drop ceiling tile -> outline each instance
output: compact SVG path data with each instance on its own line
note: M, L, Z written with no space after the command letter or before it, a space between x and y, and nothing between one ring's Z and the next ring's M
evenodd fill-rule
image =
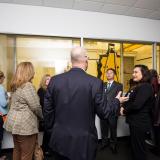
M98 2L102 2L102 3L106 0L74 0L77 1L87 1Z
M19 4L30 5L42 5L42 0L13 0L13 3Z
M61 8L72 8L73 6L73 4L74 0L44 0L44 4L43 2L44 6L52 7Z
M12 0L0 0L0 3L12 3L14 1Z
M123 14L127 11L128 11L130 7L126 6L116 5L109 4L105 4L102 9L101 11L106 13L119 14Z
M146 9L139 8L135 8L133 7L127 11L126 14L126 15L130 16L139 17L148 18L148 14L149 15L155 11Z
M103 3L90 1L75 1L73 8L74 9L82 10L91 11L100 11L101 7L102 9Z
M135 7L138 8L140 8L154 10L158 10L160 7L160 0L139 0L135 3Z
M133 6L136 2L138 0L105 0L105 3L115 4L120 5Z

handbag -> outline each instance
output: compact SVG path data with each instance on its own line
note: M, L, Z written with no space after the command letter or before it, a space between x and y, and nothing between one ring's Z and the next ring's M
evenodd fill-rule
M5 122L7 118L7 114L3 115L0 111L0 115L3 120L3 122Z
M44 156L43 151L41 147L38 143L38 137L37 139L34 152L34 160L43 160L44 158Z

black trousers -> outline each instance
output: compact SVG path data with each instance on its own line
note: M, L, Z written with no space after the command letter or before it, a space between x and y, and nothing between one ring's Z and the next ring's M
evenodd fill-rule
M132 154L133 160L146 160L146 143L145 145L146 131L142 128L138 128L134 126L130 126L130 134L131 144Z
M44 130L43 137L42 146L43 152L50 152L49 141L50 143L50 133L49 133Z
M160 126L154 126L155 142L155 143L157 151L159 151L160 153Z
M56 152L54 152L54 160L70 160L68 158L63 156Z
M107 141L109 134L109 130L110 132L110 144L113 145L117 145L117 122L118 118L117 116L113 116L111 117L110 117L106 120L101 120L101 129L102 137L102 141Z

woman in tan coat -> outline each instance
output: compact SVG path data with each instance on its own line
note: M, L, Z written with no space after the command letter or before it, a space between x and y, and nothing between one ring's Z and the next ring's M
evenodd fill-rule
M36 91L31 81L33 79L34 75L34 69L32 63L28 62L23 62L18 65L18 66L12 80L11 85L12 96L11 97L11 106L7 116L7 119L4 125L4 127L7 131L11 132L13 136L14 146L13 156L13 160L32 160L33 155L35 147L38 131L38 118L42 118L42 111Z

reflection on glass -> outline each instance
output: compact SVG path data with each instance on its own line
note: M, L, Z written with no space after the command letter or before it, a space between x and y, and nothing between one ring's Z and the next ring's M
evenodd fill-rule
M150 70L152 67L152 45L142 44L129 43L125 43L124 45L123 43L123 60L124 68L123 72L124 82L124 91L127 91L129 88L129 79L133 78L132 77L132 74L134 66L135 65L139 64L143 64L149 67Z
M23 61L28 61L32 62L35 68L35 76L33 80L34 85L35 85L37 89L42 76L45 74L50 74L51 76L65 72L70 66L70 51L72 47L76 46L80 46L80 40L76 39L68 38L56 38L36 37L20 36L16 38L16 46L17 64Z
M26 36L10 35L6 35L0 34L0 68L5 74L6 78L4 84L5 88L9 89L9 84L15 69L15 65L23 61L31 61L35 68L35 77L33 82L37 89L41 78L45 74L55 75L66 71L70 69L71 65L70 60L70 52L71 48L76 46L80 46L80 39L72 38L43 37L37 36ZM101 74L99 78L106 81L106 74L105 76L106 69L111 67L117 70L117 78L115 79L120 81L120 77L123 75L123 83L125 91L127 91L129 87L128 81L132 76L133 67L137 64L144 64L151 68L152 68L152 45L145 44L125 43L123 45L123 73L121 73L120 62L120 43L101 40L84 39L84 47L87 49L89 58L89 63L87 72L96 77L100 74L96 71L100 65L100 70ZM158 44L157 49L157 67L158 73L160 70L160 44ZM98 63L100 59L102 66Z
M114 68L117 72L116 81L120 81L120 43L117 43L100 40L94 40L84 39L84 46L87 50L89 58L89 66L87 72L92 75L96 77L100 78L105 81L106 81L106 70L109 68Z
M1 69L4 73L6 78L5 79L4 84L3 84L5 88L6 88L8 92L10 89L9 85L14 71L15 66L14 59L15 55L14 54L14 40L15 40L14 36L0 35L0 71Z
M160 44L158 44L157 47L157 53L156 51L157 55L157 71L160 75Z

